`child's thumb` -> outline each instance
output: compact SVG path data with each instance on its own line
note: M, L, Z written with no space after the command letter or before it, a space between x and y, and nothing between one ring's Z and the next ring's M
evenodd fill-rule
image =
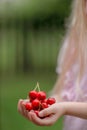
M49 115L49 113L48 109L45 109L41 111L40 110L39 115L40 117L44 117Z

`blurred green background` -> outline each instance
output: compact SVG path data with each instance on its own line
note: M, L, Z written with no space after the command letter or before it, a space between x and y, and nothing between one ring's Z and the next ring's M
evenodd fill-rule
M17 110L17 103L20 98L26 98L29 91L34 88L37 82L38 81L40 85L40 89L45 91L48 93L52 88L56 80L57 75L56 72L57 58L61 45L61 41L65 33L65 23L70 13L70 9L71 1L69 0L14 0L16 1L10 0L0 0L0 85L1 83L0 88L1 95L0 102L1 113L0 120L0 130L33 130L35 129L42 130L45 128L46 130L50 129L55 130L57 129L62 130L62 118L57 121L55 125L48 127L40 127L35 125L30 122L29 122L20 115L19 114Z

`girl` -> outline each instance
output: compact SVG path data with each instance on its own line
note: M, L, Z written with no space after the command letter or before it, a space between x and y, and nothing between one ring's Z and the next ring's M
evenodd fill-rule
M26 111L23 105L23 102L24 104L25 100L19 100L18 105L18 111L29 120L38 125L45 126L49 126L54 124L60 117L64 115L64 130L87 130L87 66L86 68L87 62L87 0L74 0L73 3L73 9L68 30L67 34L64 40L64 43L59 56L58 63L57 71L58 75L58 79L55 85L51 94L51 96L54 96L58 102L48 108L45 109L40 112L39 111L39 116L42 117L49 115L51 116L42 119L38 118L34 112L33 111L29 112Z

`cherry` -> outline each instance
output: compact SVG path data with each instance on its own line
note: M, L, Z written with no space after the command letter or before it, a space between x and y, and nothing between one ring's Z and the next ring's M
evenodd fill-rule
M40 93L39 91L37 96L39 100L43 100L46 99L46 93L44 91L40 91Z
M48 104L44 102L42 102L42 106L43 110L44 108L48 108Z
M39 117L39 113L38 115L39 111L38 110L34 110L35 114Z
M56 102L55 98L48 98L47 100L47 104L51 105L55 103Z
M29 103L26 103L25 106L26 110L30 111L31 109L32 111L32 105L29 101Z
M35 110L39 109L40 103L41 102L37 99L36 99L32 101L32 106L34 110Z
M40 102L44 103L47 103L47 99L45 99Z
M30 101L26 102L25 106L26 110L31 111L29 110L34 110L34 114L35 112L38 117L39 117L39 113L38 115L39 111L40 111L46 108L48 108L48 107L56 102L55 98L48 98L47 100L46 95L47 94L43 91L40 91L40 88L38 82L36 86L34 89L34 90L33 90L28 93L29 100ZM36 91L37 88L39 90Z
M33 100L37 98L38 92L34 90L33 90L29 92L29 96L30 100Z

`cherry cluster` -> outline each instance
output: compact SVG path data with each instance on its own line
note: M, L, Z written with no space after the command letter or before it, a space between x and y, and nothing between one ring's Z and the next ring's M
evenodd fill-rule
M52 97L47 98L46 95L47 94L43 91L40 91L39 85L37 82L37 85L34 90L30 91L29 91L28 95L29 101L25 103L25 106L26 110L30 111L33 110L34 110L34 111L38 117L38 112L46 108L48 108L48 107L56 102L55 98L50 98ZM35 90L38 88L38 91Z

